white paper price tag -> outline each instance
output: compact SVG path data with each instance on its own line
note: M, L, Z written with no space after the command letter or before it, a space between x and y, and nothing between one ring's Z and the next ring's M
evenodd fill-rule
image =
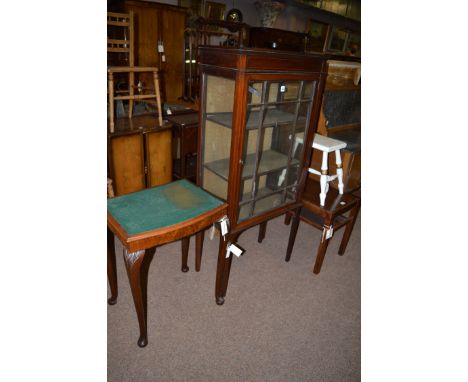
M235 255L236 257L240 257L244 251L240 248L234 244L229 244L227 248L226 257L228 259L231 253Z
M227 222L226 220L222 220L220 224L221 228L221 232L222 236L225 236L228 232Z

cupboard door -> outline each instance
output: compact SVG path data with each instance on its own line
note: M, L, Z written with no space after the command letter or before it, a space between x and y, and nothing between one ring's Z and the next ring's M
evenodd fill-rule
M111 164L114 191L117 196L145 189L144 151L143 138L142 134L127 135L112 137L110 143Z
M147 177L147 187L151 187L167 183L172 181L172 129L168 129L163 131L147 133L145 134L147 155L147 168L148 172Z
M165 62L162 62L160 66L162 70L163 88L163 93L167 102L175 102L183 93L183 77L184 55L184 32L186 20L186 16L185 12L173 10L164 10L162 13L163 17L162 22L162 39L164 43L165 55Z
M164 101L169 102L174 102L182 95L184 55L184 33L186 18L186 14L184 9L179 9L170 5L155 3L135 1L126 1L126 10L133 10L135 17L135 65L142 66L151 66L158 67L160 80L161 94ZM141 74L138 78L142 80L144 86L152 86L152 77L148 74ZM162 40L164 47L164 54L165 60L162 59L162 54L158 53L158 43Z

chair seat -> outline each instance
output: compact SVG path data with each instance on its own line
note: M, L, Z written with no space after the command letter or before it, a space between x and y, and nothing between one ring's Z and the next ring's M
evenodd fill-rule
M320 150L324 152L330 152L342 149L346 147L346 143L342 141L331 138L317 134L315 134L313 144L313 148Z

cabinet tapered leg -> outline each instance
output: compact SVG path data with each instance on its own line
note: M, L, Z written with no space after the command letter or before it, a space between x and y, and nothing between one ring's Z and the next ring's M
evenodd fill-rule
M188 262L188 255L190 239L190 236L186 237L181 239L182 251L182 264L181 268L182 272L187 272L189 271Z
M199 272L201 267L201 263L203 248L204 234L204 230L200 231L196 234L196 243L195 264L195 268L196 272Z
M114 235L111 230L107 227L107 272L108 280L111 292L111 296L108 300L108 305L113 305L117 302L118 290L116 264L115 246Z
M147 345L148 341L147 334L147 285L149 265L155 252L155 248L144 251L129 252L124 248L124 259L137 315L140 331L140 335L137 343L139 347L143 347Z
M343 255L346 249L347 245L355 224L360 208L360 202L358 202L354 208L351 211L352 220L346 224L345 232L343 234L342 240L340 244L339 251L338 250L339 255Z
M229 278L233 255L231 253L228 259L226 256L227 247L228 243L235 243L237 240L241 232L239 232L231 235L226 235L225 240L221 235L220 237L218 257L216 279L215 295L217 304L220 305L224 304Z
M293 215L290 233L285 261L288 262L290 259L292 251L294 246L295 240L297 233L300 220L299 215L300 217L301 208L297 208L299 209L294 210ZM288 213L286 216L290 216Z

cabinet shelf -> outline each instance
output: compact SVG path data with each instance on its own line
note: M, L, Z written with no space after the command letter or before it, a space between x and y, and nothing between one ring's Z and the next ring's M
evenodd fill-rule
M295 114L277 109L269 109L266 113L265 118L263 122L263 127L271 127L277 124L294 123ZM232 112L222 112L218 113L207 113L207 120L217 123L228 128L232 128ZM246 127L247 130L256 129L259 125L260 115L260 111L252 111L248 116ZM298 122L302 122L305 121L305 117L299 115Z
M263 175L286 168L288 163L288 156L273 150L266 150L262 155L257 173L259 175ZM205 162L205 167L227 181L229 176L229 158L228 158L206 163ZM252 177L255 161L255 154L248 154L246 157L246 161L243 168L241 179L243 180ZM295 159L291 159L291 166L297 165L299 162Z
M255 199L248 200L251 196L245 193L242 198L243 202L240 206L239 213L239 221L241 221L251 217L275 208L278 206L285 204L282 201L283 194L282 190L274 190L267 187L259 189ZM255 206L252 216L250 213L251 205L252 201L255 201ZM286 202L290 202L295 201L286 195Z

